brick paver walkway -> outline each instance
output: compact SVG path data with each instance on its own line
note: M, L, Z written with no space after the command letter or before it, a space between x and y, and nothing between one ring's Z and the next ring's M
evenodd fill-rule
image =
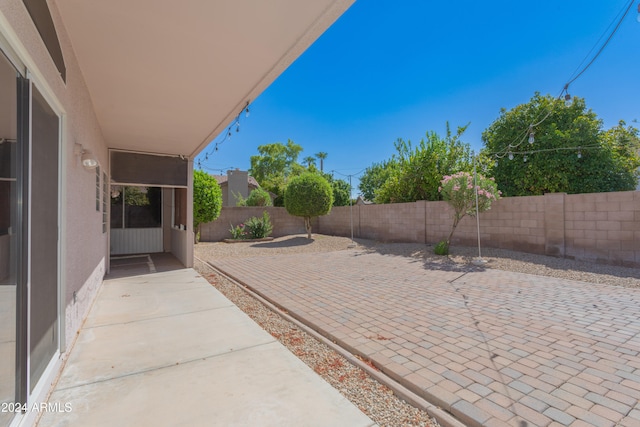
M640 426L640 290L590 284L494 270L476 271L448 271L435 269L416 259L353 250L327 253L210 260L217 267L347 348L368 358L387 374L469 425L496 426Z

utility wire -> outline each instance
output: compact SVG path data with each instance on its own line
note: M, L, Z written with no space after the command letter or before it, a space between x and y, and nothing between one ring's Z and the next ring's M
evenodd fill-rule
M634 0L631 0L618 21L613 30L609 35L604 43L593 57L580 72L568 81L565 86L565 89L567 89L569 85L579 78L595 61L598 57L603 51L610 41L621 25L625 17L626 17L634 2ZM601 40L604 35L598 40L587 56L583 60L581 64L585 61L588 56L593 50L597 44ZM606 29L610 28L613 23ZM576 74L575 70L573 74Z
M558 96L558 99L562 99L563 93L568 101L571 99L568 90L569 86L579 78L595 61L604 50L615 34L618 30L633 5L635 0L630 0L628 4L622 8L597 41L570 77ZM529 129L525 130L522 137L517 139L517 144L509 144L505 149L498 152L489 154L501 158L514 151L511 150L519 147L527 140L527 136L531 134L537 126L547 120L554 110L554 105L552 104L546 114L539 120L529 125ZM607 33L612 26L614 26L605 41L588 63L583 68L582 66ZM531 153L539 151L533 150Z

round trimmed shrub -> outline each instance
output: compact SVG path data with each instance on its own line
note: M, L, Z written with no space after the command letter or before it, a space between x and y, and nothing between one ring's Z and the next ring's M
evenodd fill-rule
M320 175L311 173L305 173L299 176L294 177L286 187L284 197L284 204L287 211L291 215L303 217L305 221L305 227L309 240L311 237L311 217L325 215L329 213L333 204L333 193L332 188L328 181Z

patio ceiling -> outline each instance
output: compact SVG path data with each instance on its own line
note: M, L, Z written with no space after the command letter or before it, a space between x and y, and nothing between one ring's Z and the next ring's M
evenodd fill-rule
M81 0L55 0L92 98L96 114L109 148L195 156L217 135L226 128L247 102L253 100L265 89L339 17L356 0L187 0L178 2L174 0L134 1L126 0L93 1Z

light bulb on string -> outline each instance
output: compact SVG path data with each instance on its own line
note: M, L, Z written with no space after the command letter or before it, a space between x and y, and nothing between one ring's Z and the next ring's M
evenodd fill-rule
M582 158L582 155L581 150L578 150L577 154L577 158L580 159Z
M526 162L527 162L528 159L526 153L523 157L523 161Z
M565 106L570 107L572 103L572 98L570 94L568 92L564 97L565 102Z
M240 124L239 122L240 121L236 122L236 132L239 132L240 130Z
M513 160L514 156L512 152L509 152L508 155L509 160Z
M248 105L247 106L245 110L245 117L247 117L247 119L250 115L250 111Z
M533 144L535 141L534 133L532 130L529 134L528 140L529 144Z

